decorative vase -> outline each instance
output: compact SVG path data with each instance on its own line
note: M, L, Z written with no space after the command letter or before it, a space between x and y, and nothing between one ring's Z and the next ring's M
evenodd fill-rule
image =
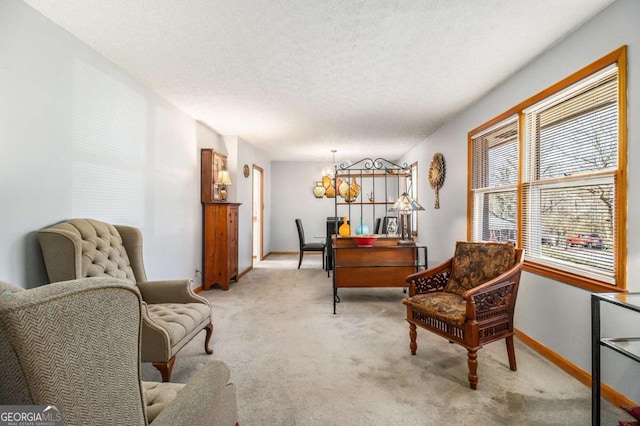
M326 190L325 195L328 198L334 198L335 196L335 189L333 186L329 186Z
M356 227L355 232L356 235L365 235L369 234L369 229L367 225L363 223L361 218L360 224Z
M326 190L322 184L322 182L317 182L315 187L313 188L313 192L316 198L322 198L325 194Z
M338 180L339 183L337 183L338 194L344 198L345 198L346 193L349 189L350 188L349 183L343 180Z
M347 217L345 216L344 215L342 224L339 228L339 235L343 237L348 237L350 234L350 226L347 222Z
M330 177L325 175L322 179L322 186L326 189L328 189L331 185L331 179Z

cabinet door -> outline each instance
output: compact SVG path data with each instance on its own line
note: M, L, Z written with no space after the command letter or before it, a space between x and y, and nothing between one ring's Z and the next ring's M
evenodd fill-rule
M204 207L203 237L204 241L203 266L204 270L203 279L203 289L208 290L214 284L218 283L220 270L219 259L221 255L218 241L219 237L218 232L217 218L219 211L215 205L207 204Z
M229 223L230 229L229 236L229 240L231 244L230 251L230 271L232 271L232 274L237 276L238 270L238 208L235 206L230 209L231 210L229 216L230 216Z

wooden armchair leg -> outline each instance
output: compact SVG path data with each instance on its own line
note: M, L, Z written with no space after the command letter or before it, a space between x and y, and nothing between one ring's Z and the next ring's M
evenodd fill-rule
M169 382L171 375L173 366L175 362L175 356L172 356L167 363L161 362L153 362L152 365L160 371L163 382Z
M410 337L410 348L412 355L416 355L417 348L417 344L416 340L417 336L416 325L412 323L410 323L410 333L409 331Z
M477 370L477 351L468 349L468 367L469 371L468 378L470 385L471 389L476 390L478 381Z
M210 323L205 327L206 332L205 343L204 342L205 352L208 354L212 354L213 350L209 347L210 340L212 336L213 330L213 325L214 324Z
M509 362L510 369L513 371L517 371L517 368L515 352L513 335L506 337L506 343Z

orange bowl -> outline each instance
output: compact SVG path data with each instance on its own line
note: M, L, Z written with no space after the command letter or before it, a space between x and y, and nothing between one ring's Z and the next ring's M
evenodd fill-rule
M352 237L354 241L358 247L372 247L375 243L378 237L379 236L373 235L363 235L359 236L356 236Z

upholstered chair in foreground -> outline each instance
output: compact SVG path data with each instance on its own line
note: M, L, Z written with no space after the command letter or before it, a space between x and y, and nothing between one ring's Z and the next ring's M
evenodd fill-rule
M137 288L115 278L87 278L46 285L28 291L0 281L0 405L56 405L61 410L63 425L171 425L237 425L236 387L230 382L230 371L222 361L211 361L193 375L188 384L143 382L140 376L140 341L143 333L142 320L145 307Z
M477 370L477 352L483 345L506 338L506 343L510 369L516 371L517 367L513 340L514 330L513 318L524 256L523 250L514 248L511 243L473 242L457 242L454 256L447 261L433 268L410 275L405 279L409 284L409 297L402 300L407 308L407 320L410 325L410 351L415 356L417 349L417 326L428 330L466 348L468 355L469 382L472 389L476 389L478 381Z
M147 281L142 252L142 235L139 229L127 226L112 225L92 219L73 219L37 232L50 282L54 282L91 277L115 277L137 287L141 294L143 302L142 362L151 362L160 371L163 381L170 381L176 353L202 330L206 330L205 350L208 355L212 353L209 344L213 329L210 305L207 300L195 294L191 288L191 280Z

